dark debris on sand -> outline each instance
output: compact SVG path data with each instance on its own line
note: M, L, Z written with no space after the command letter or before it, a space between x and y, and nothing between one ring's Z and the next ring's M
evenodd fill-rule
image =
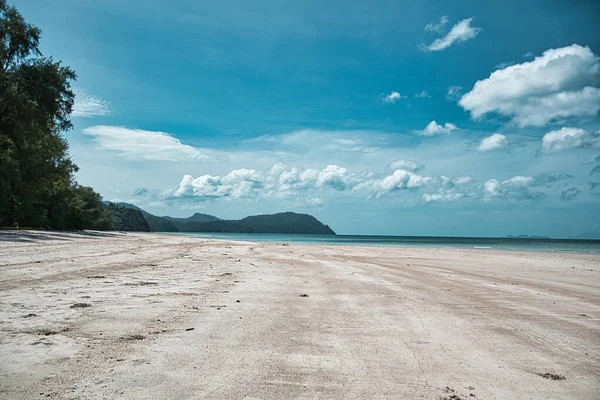
M565 380L566 378L565 376L557 374L547 372L545 373L540 373L536 374L546 379L553 380Z
M71 305L70 308L86 308L91 307L93 306L89 303L75 303Z
M137 340L144 340L146 337L144 335L138 334L134 334L130 335L127 335L122 337L121 339L124 340L128 340L132 341Z

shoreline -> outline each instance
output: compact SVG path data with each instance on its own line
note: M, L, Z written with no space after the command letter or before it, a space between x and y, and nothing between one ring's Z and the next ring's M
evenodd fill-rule
M291 244L312 245L324 245L365 247L436 248L459 249L511 251L536 252L558 252L575 253L596 254L600 253L600 240L575 239L507 238L481 237L445 237L423 236L389 236L367 235L331 235L340 240L320 241L309 241L289 239L252 240L252 235L267 237L272 236L273 238L290 236L302 239L309 237L319 237L318 235L304 234L265 234L261 233L249 234L241 234L194 232L169 232L170 235L181 235L191 237L200 237L205 239L253 243ZM595 246L591 249L583 249L579 248L571 249L548 249L531 247L527 248L527 244L541 244L539 243L573 244L583 246ZM484 243L460 244L452 245L453 240L468 240L471 239L476 240L506 242L505 247L493 246L488 246ZM396 243L387 243L383 240L379 243L374 242L370 243L362 241L343 241L351 238L398 239ZM403 241L403 239L419 239L428 240L443 239L441 243L428 243L416 244L411 241ZM248 235L241 238L235 236ZM524 246L509 246L521 244ZM233 236L228 239L228 235Z
M0 357L5 361L0 368L0 399L28 399L43 396L55 399L235 398L450 398L533 398L595 399L600 389L600 255L585 253L524 252L482 249L381 246L353 246L233 242L171 234L129 233L88 234L31 232L21 241L9 240L0 231Z

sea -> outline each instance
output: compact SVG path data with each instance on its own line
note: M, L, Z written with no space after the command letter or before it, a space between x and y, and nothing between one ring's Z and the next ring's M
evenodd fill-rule
M189 236L223 240L290 244L294 243L305 244L348 245L373 246L404 246L489 249L525 251L573 252L600 253L600 240L559 239L533 238L519 238L515 237L503 238L481 237L442 237L420 236L388 236L366 235L323 235L301 234L268 234L246 233L182 233L177 234L184 234Z

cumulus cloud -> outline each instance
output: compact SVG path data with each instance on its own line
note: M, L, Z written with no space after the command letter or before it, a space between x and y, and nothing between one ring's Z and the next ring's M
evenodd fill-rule
M392 162L387 166L391 169L394 170L400 169L405 170L412 172L417 172L425 168L423 164L418 164L412 161L402 160L397 160Z
M244 168L233 170L224 176L212 175L203 175L196 178L190 175L185 175L177 187L168 190L163 193L163 199L196 198L202 201L219 198L254 199L269 197L282 198L296 197L299 193L311 190L322 190L331 189L340 192L350 190L363 181L363 177L351 173L345 168L335 165L329 165L321 170L313 169L303 169L299 167L278 163L264 173L251 169ZM301 200L303 205L310 206L316 206L321 204L322 200L314 195Z
M408 98L406 96L402 96L399 92L395 91L392 91L390 94L386 95L383 96L383 101L387 103L392 103L392 104L401 99L406 98Z
M453 26L451 30L444 36L435 40L434 42L424 48L427 51L441 51L453 45L453 44L467 41L473 38L479 34L481 30L480 28L472 27L471 24L473 18L469 18L462 20Z
M462 93L462 87L460 86L452 86L450 87L449 87L447 92L446 99L450 101L455 101L457 100L461 97Z
M502 149L506 147L508 142L506 136L498 133L495 133L490 136L483 139L477 147L477 151L483 152L495 150Z
M110 106L109 102L98 97L89 95L81 91L75 91L75 99L71 115L74 117L87 117L102 116L111 114Z
M573 187L566 190L561 193L561 197L562 201L566 202L574 200L581 192L580 190L574 187Z
M542 151L548 153L577 148L600 148L600 133L592 133L579 128L564 127L558 130L551 131L545 134L542 139Z
M351 174L350 175L347 169L336 165L329 165L319 173L316 179L316 187L329 187L339 191L343 191L354 186L357 182L355 176Z
M321 207L328 199L351 196L353 192L370 199L384 199L410 204L461 201L511 202L534 201L548 195L554 195L564 199L573 199L580 194L570 188L574 185L566 183L574 176L566 174L530 176L516 176L503 180L489 179L485 181L479 181L470 176L425 175L418 172L423 166L411 161L397 160L389 167L401 167L385 174L378 174L372 171L352 172L342 166L330 164L321 169L310 168L306 169L296 165L280 163L263 172L248 168L235 169L223 175L203 175L196 177L186 174L177 186L166 190L160 196L151 196L155 200L166 202L180 201L184 204L202 203L212 200L242 200L246 201L267 200L285 201L289 205L297 207Z
M428 183L431 182L432 178L419 175L403 169L397 169L392 174L374 182L373 185L376 197L380 197L388 193L394 192L403 189L413 189L422 187Z
M178 186L165 194L165 198L195 198L201 201L217 198L247 198L258 197L258 191L262 186L262 176L258 171L250 169L238 169L230 172L223 177L219 176L204 175L196 178L190 175L185 175Z
M459 105L471 113L473 119L478 119L488 113L495 112L508 117L521 127L530 126L542 126L552 121L573 117L592 117L597 115L600 108L600 88L597 87L600 64L599 58L588 48L574 44L566 47L548 50L532 61L514 65L494 71L488 78L476 82L472 90L460 98Z
M418 98L430 98L431 96L428 92L427 90L423 90L420 92L415 94L415 97Z
M443 125L438 124L434 119L421 131L416 132L422 136L431 136L443 134L448 134L458 129L457 126L451 123L446 123Z
M443 15L440 19L439 23L428 23L425 27L425 31L434 32L439 32L446 26L449 21L448 17Z
M83 129L83 133L92 137L99 148L116 152L122 156L130 159L164 161L184 161L209 160L208 156L198 149L188 145L183 144L180 140L165 132L140 130L116 126L94 126Z

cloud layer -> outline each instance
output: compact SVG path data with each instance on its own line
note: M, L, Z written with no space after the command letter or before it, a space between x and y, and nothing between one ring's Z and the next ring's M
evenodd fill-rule
M162 161L195 161L197 160L208 161L209 157L200 150L194 147L184 144L178 139L165 132L151 131L114 126L93 126L84 129L83 133L92 137L99 148L116 152L120 155L130 159Z
M103 116L111 114L110 103L98 97L88 95L80 91L75 91L75 100L71 115L74 117L86 117Z
M572 117L592 117L597 115L600 108L600 88L596 87L600 70L600 60L589 48L574 44L566 47L548 50L532 61L514 65L493 72L490 77L476 82L472 90L464 95L459 101L459 105L469 112L474 119L478 119L488 113L495 112L510 118L519 126L543 126L551 121Z
M201 202L217 199L245 199L252 201L263 199L288 200L304 207L313 206L322 206L334 193L337 202L343 193L359 195L365 199L379 199L398 200L406 204L411 204L461 201L500 202L536 201L553 194L559 200L570 201L580 194L579 189L560 189L574 178L566 174L557 175L517 176L502 180L490 179L479 181L470 176L423 175L420 171L425 167L417 163L404 160L397 160L388 165L396 168L390 173L380 175L369 171L356 173L338 165L328 165L321 169L305 168L280 162L264 172L245 168L233 170L224 175L202 175L196 178L190 175L185 175L177 186L163 192L159 201L170 201L183 200Z

